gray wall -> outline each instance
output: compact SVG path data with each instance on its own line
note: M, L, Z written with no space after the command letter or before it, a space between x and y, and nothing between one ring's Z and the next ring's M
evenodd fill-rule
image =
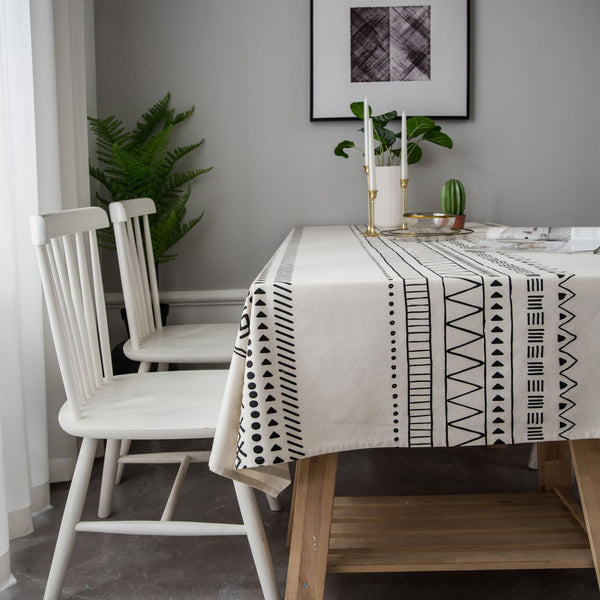
M214 165L214 170L197 181L189 205L190 216L204 209L205 218L177 247L179 260L161 269L161 288L175 290L245 288L293 225L363 223L366 219L365 183L358 154L348 161L332 156L337 141L353 136L359 122L309 122L309 62L310 0L98 0L95 9L98 115L118 114L130 125L142 110L171 90L176 109L196 105L196 113L176 141L188 144L204 136L207 142L195 160L202 166ZM468 191L468 218L517 225L600 225L599 193L600 185L600 2L593 0L472 0L471 27L472 117L467 121L439 121L456 142L453 150L427 146L424 159L411 169L410 209L430 210L438 208L439 188L448 177L461 178Z

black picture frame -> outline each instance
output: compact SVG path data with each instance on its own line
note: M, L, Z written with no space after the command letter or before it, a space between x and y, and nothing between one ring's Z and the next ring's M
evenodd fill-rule
M429 0L425 1L361 0L311 0L311 42L310 121L350 120L355 118L350 111L350 103L368 98L374 114L406 110L408 115L425 115L435 119L470 119L470 0ZM397 67L386 72L387 60ZM419 62L415 61L414 56L426 58ZM414 37L416 46L408 45Z

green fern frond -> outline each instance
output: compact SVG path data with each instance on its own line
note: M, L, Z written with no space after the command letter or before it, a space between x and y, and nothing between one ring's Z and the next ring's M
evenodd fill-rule
M167 191L173 190L180 187L185 184L195 179L200 175L210 171L212 167L205 169L194 169L194 170L182 173L174 173L170 174L166 181Z
M136 153L147 166L153 169L159 169L164 162L168 152L168 147L172 126L170 124L156 135L149 138L139 148Z
M126 143L130 136L129 132L126 132L121 121L112 116L102 119L87 117L92 131L96 136L96 140L97 154L99 159L105 162L110 159L112 149L115 144L122 145Z
M131 138L131 147L141 144L152 135L153 131L162 123L169 124L172 117L173 112L169 107L171 95L168 91L165 96L148 109L142 116L142 121L135 124L136 128L132 131Z
M168 152L164 161L160 168L160 177L166 178L166 177L172 170L175 167L176 163L184 157L192 152L204 143L204 138L200 142L193 144L178 147L173 150Z
M148 180L151 175L151 170L139 157L134 154L115 145L113 149L114 162L105 169L106 174L111 176L113 188L113 193L118 195L120 199L126 199L144 196L148 187Z
M134 129L128 132L114 115L103 119L89 118L90 128L96 137L98 165L89 165L90 177L100 183L104 189L96 193L96 203L107 208L111 202L139 197L150 197L155 201L157 212L149 217L155 260L162 262L172 260L178 255L166 252L199 222L205 213L184 222L186 205L191 193L190 182L213 168L201 168L180 172L175 171L177 163L197 149L204 143L203 139L198 142L169 149L170 136L174 126L188 119L194 112L194 108L177 113L170 107L171 95L168 93L144 113ZM101 246L105 248L115 248L113 228L99 231L98 237Z
M173 125L175 125L183 121L188 119L193 113L195 111L195 107L193 105L190 110L180 113L179 113L174 117L172 121Z

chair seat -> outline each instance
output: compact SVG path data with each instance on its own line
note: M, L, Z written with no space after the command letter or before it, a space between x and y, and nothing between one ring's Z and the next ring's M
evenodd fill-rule
M192 324L167 326L153 332L143 340L139 349L133 349L130 339L125 343L123 350L126 356L132 360L143 362L222 364L227 364L231 361L232 353L239 327L238 323L211 323L209 324Z
M227 370L191 370L187 371L140 373L115 376L111 382L103 385L86 405L80 419L75 415L67 402L63 405L59 414L59 423L66 432L75 436L102 439L184 439L213 437L227 378Z

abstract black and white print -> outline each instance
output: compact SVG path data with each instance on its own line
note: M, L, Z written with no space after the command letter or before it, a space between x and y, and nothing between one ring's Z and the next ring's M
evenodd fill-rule
M359 7L350 9L351 33L350 41L351 61L351 82L417 81L430 81L431 71L431 23L431 6L404 6L402 7Z

